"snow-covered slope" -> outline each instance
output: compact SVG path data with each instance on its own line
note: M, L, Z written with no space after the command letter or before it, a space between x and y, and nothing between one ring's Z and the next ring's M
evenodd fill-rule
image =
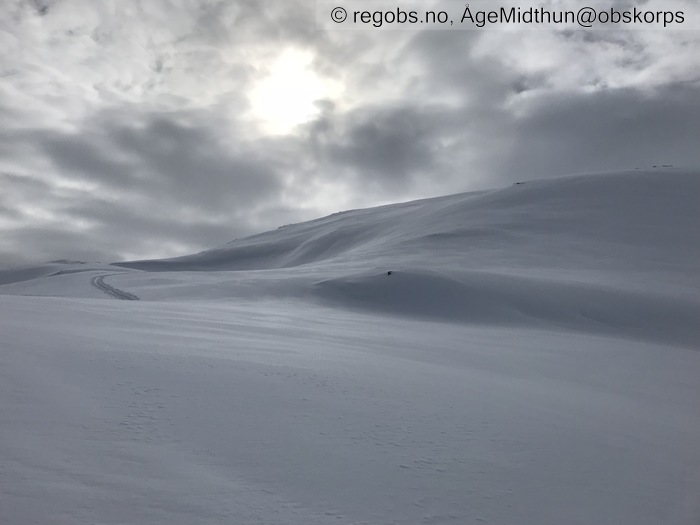
M167 260L120 263L125 267L152 271L233 270L280 268L337 261L358 263L379 260L400 264L406 259L448 267L481 268L493 266L507 268L612 268L628 270L631 264L637 269L657 269L665 264L674 265L673 271L695 270L700 251L700 236L698 232L700 183L698 173L673 170L590 175L533 181L497 190L456 195L370 209L347 211L309 222L282 227L278 230L235 241L222 248ZM686 268L677 268L679 261L686 261ZM425 258L427 249L433 256Z
M175 259L99 264L62 261L0 273L0 523L337 524L490 523L507 524L616 523L697 525L700 521L700 327L700 172L663 169L531 181L505 188L341 213L232 242L221 248Z

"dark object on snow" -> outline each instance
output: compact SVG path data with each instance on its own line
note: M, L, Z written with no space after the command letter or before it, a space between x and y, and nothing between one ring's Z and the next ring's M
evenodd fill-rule
M388 276L392 275L392 271L388 271L387 274Z

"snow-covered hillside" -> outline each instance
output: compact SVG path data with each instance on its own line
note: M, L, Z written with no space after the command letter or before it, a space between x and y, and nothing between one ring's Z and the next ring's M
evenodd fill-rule
M0 523L280 523L448 523L549 524L572 523L697 524L700 520L700 224L700 172L662 169L530 181L504 188L342 213L231 242L223 247L176 259L100 264L64 261L0 272Z
M168 260L123 263L119 266L151 271L234 270L255 270L334 262L369 267L376 263L424 265L428 263L449 270L476 269L544 271L589 270L654 270L670 265L685 278L683 271L695 272L700 249L698 232L700 180L697 173L672 170L591 175L528 182L497 190L462 194L370 209L342 212L314 221L282 227L278 230L235 241L220 249Z

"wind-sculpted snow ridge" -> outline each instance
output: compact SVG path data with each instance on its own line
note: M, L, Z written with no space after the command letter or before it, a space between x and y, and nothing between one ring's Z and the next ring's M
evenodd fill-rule
M700 340L700 301L582 283L553 281L544 279L476 271L447 275L429 271L419 270L361 274L319 281L315 286L315 294L329 304L385 314L402 315L418 318L476 324L546 328L556 328L608 335L650 340L663 343L696 346Z

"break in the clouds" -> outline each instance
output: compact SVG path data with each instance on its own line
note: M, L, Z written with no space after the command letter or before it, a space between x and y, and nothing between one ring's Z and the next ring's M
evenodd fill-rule
M700 35L695 31L379 31L349 32L316 30L314 1L208 0L5 0L0 5L0 266L69 257L104 260L180 255L224 243L234 238L343 209L497 186L528 178L664 164L697 165L700 161ZM679 2L689 12L699 10L693 1Z

